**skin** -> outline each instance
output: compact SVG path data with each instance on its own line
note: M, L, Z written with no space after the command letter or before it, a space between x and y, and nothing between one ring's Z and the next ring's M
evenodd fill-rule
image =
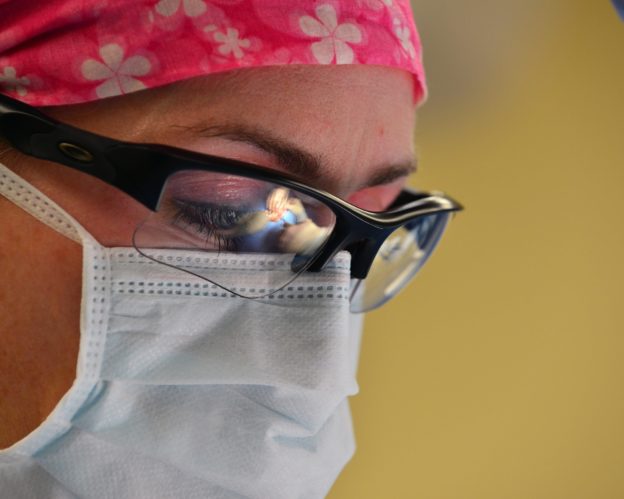
M297 174L306 178L307 182L370 210L384 210L405 183L405 172L379 178L386 165L412 162L415 115L412 77L404 71L374 66L290 66L250 69L205 76L163 87L87 104L51 108L44 111L62 121L107 136L130 141L160 143L250 162L283 171L288 170L274 156L254 145L236 140L234 136L205 137L214 126L241 124L253 128L262 128L323 160L321 172L307 172L298 167ZM0 196L0 265L3 277L0 287L0 449L12 445L40 425L73 383L78 353L82 255L81 246L54 231ZM9 151L0 156L0 161L48 195L73 216L104 246L130 246L135 226L147 216L147 209L107 184L69 168ZM367 186L375 175L384 185Z

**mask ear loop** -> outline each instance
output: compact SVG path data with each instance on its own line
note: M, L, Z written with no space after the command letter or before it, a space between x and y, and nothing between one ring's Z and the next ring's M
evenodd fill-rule
M83 246L98 246L98 242L77 220L54 201L22 177L0 162L0 178L5 178L8 183L5 189L0 189L1 195L53 230L73 241ZM1 157L13 151L20 152L12 148L0 152Z

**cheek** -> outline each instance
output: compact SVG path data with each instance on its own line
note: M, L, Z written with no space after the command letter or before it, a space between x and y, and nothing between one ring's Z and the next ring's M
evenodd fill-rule
M390 184L362 189L350 195L347 199L348 202L360 208L370 211L377 212L386 210L396 198L405 184L405 180L403 179Z

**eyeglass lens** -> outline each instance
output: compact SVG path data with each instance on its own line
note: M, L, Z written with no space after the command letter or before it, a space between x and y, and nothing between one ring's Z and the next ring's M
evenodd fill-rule
M326 205L303 193L268 182L235 175L197 170L179 171L169 178L161 196L159 209L137 228L134 235L134 245L139 251L153 260L194 274L240 296L251 298L266 296L286 286L308 267L317 250L325 243L335 224L335 215Z
M357 313L371 310L382 305L396 295L414 276L430 256L437 245L448 223L451 215L447 212L421 216L394 231L384 242L377 253L366 279L358 284L357 288L353 292L351 303L351 311Z

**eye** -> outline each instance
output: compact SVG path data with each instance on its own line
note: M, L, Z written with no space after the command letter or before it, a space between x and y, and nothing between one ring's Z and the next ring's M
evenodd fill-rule
M196 237L201 237L204 243L204 247L216 249L220 251L236 251L238 246L238 238L234 233L243 218L250 211L243 209L236 209L226 206L175 199L171 203L170 215L172 224L182 228Z

